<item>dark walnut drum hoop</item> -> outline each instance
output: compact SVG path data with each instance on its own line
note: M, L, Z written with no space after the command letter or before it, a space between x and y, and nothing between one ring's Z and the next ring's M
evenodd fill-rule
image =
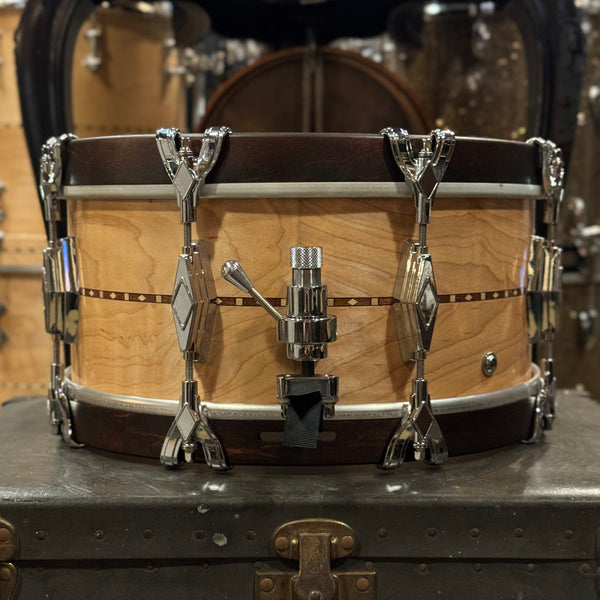
M209 184L232 184L322 182L386 183L403 182L404 178L395 162L387 141L381 135L359 134L312 134L292 133L268 134L234 133L225 138L219 159L205 181ZM77 192L68 188L75 186L102 186L171 185L158 153L154 136L140 135L80 139L69 142L63 168L63 184L67 187L66 194L75 197ZM535 186L541 186L541 155L536 145L519 142L479 138L457 137L456 147L440 188L439 198L446 183L465 183ZM197 153L200 148L202 136L191 134L192 148ZM421 146L421 138L413 135L413 148L417 153ZM326 189L315 195L327 195Z
M244 190L255 184L293 184L322 183L315 195L327 198L327 186L338 183L355 184L401 184L397 196L407 196L402 176L393 159L388 143L378 135L264 134L233 134L226 139L219 160L207 179L206 195L218 194L219 186L240 184ZM337 418L323 421L323 437L316 450L283 447L277 438L283 430L283 421L258 414L250 419L211 417L211 425L223 444L229 460L234 464L351 464L380 462L389 439L399 424L399 414L371 417L366 411L363 418ZM148 198L150 188L160 189L159 197L174 197L172 186L160 160L154 136L120 136L69 141L64 163L65 198L108 197ZM440 189L440 202L454 184L463 196L469 187L493 186L497 196L537 198L541 193L541 176L539 148L525 143L458 137L454 155ZM150 406L141 410L128 407L126 395L122 406L115 402L91 399L95 392L68 383L67 388L73 414L74 430L77 440L92 447L135 455L158 458L163 439L174 417ZM518 442L529 437L534 409L533 397L539 385L539 374L535 368L531 380L508 391L505 401L487 403L486 394L481 394L479 405L442 411L438 416L451 456L482 451ZM192 136L192 147L198 152L202 136ZM420 139L415 137L413 144L417 152L420 146ZM201 450L194 459L203 462Z

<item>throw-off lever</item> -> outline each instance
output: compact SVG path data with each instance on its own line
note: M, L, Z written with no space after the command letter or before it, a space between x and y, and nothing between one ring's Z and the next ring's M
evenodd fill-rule
M281 374L277 378L277 399L282 408L282 413L286 421L284 432L284 446L315 447L322 418L333 416L335 404L338 398L338 376L314 374L314 365L316 361L327 356L327 344L337 339L337 317L327 315L327 287L321 284L322 251L321 247L292 247L290 251L290 262L292 269L292 282L287 287L287 309L285 315L280 314L271 303L258 292L241 266L235 261L227 261L222 268L222 277L255 299L277 322L277 341L287 344L287 357L302 362L301 374Z
M337 317L327 315L327 287L321 284L322 249L318 247L292 247L290 251L290 262L292 269L292 284L287 286L287 311L285 316L280 314L270 302L256 289L240 264L236 261L227 261L222 268L222 277L255 299L278 323L278 341L288 344L287 353L289 358L300 361L315 361L327 356L327 343L337 340Z

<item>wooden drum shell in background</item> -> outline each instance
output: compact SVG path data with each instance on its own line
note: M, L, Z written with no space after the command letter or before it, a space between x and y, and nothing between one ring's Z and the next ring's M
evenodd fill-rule
M0 303L4 310L0 317L0 330L7 338L0 346L0 404L14 396L46 393L51 359L51 342L44 328L43 307L41 293L42 280L41 275L42 252L46 244L44 225L22 123L14 55L14 36L21 18L23 1L0 5L0 138L0 181L3 187L0 193L0 209L2 213L0 228L3 236L0 242Z
M238 259L265 297L283 298L290 275L288 251L292 245L322 245L324 254L323 279L333 304L328 312L338 316L338 341L329 345L328 358L318 362L316 372L336 374L340 379L340 405L399 402L409 398L413 367L401 359L390 302L403 240L416 238L414 203L405 190L404 197L318 198L269 197L201 198L193 236L206 241L219 304L209 360L195 368L202 400L215 403L274 404L276 375L297 372L299 366L285 357L285 345L277 343L274 323L261 307L227 306L224 300L245 295L220 278L220 266L225 260ZM83 192L69 192L69 230L78 242L82 290L79 340L73 348L71 378L78 385L108 393L151 398L178 399L183 369L169 303L182 236L176 200L122 198L117 187L109 198L86 200ZM504 197L437 198L428 236L441 302L426 371L433 400L502 390L522 384L531 378L524 291L527 247L532 228L533 195L528 199ZM498 356L498 369L490 379L483 375L480 362L487 351ZM70 172L72 184L80 184L78 173ZM367 297L369 306L360 305Z
M76 134L81 137L127 133L150 133L161 127L183 127L186 119L185 83L182 76L170 74L168 70L175 58L169 43L173 36L170 18L159 12L145 14L135 11L126 11L108 7L95 9L96 26L100 29L99 48L100 66L94 73L83 64L90 51L90 44L85 36L91 25L91 21L87 21L81 28L75 45L72 72L72 116Z

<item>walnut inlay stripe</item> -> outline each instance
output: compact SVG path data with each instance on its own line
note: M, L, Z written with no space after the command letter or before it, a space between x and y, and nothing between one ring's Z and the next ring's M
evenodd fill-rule
M172 294L161 294L112 291L88 288L80 288L80 295L84 297L151 304L171 304ZM514 288L502 290L439 295L439 304L465 303L487 301L523 296L526 292L525 288ZM328 299L328 307L347 307L390 306L399 301L393 297L334 297ZM225 307L255 307L260 305L252 298L244 297L216 297L210 302ZM287 303L286 298L266 298L274 307L285 307Z

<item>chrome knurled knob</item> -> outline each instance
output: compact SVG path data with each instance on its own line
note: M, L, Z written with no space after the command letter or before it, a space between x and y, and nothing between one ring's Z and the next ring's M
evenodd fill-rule
M323 256L322 247L292 247L290 250L290 266L294 269L318 269L322 268Z

